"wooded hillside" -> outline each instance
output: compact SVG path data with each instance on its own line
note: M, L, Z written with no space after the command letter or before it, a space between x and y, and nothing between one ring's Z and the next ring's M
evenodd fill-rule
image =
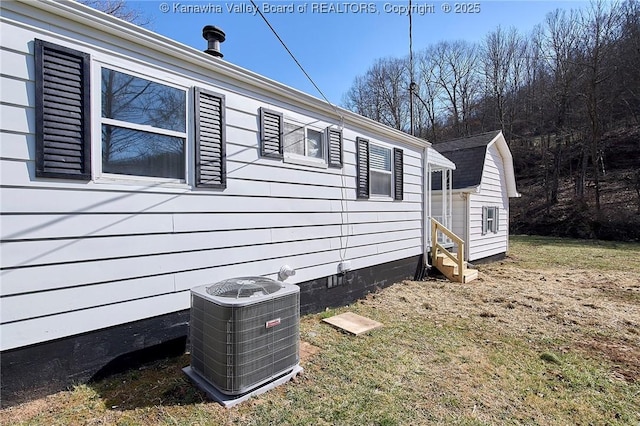
M475 44L462 41L442 41L404 58L387 58L376 61L365 75L358 76L343 101L345 107L395 128L427 138L431 143L501 128L513 152L519 189L524 197L514 200L511 219L513 232L619 239L640 239L640 3L636 0L620 2L594 1L583 9L556 9L529 33L499 26Z

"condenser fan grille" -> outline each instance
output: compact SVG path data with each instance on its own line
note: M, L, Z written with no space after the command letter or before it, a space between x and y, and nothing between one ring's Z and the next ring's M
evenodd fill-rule
M213 296L237 299L270 295L280 290L282 287L279 283L272 280L260 277L245 277L241 278L236 278L228 279L207 287L206 291L209 295Z

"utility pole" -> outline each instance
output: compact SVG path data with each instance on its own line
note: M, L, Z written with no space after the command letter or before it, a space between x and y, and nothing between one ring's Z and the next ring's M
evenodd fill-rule
M414 106L413 97L416 84L415 85L414 78L413 49L412 48L412 0L408 0L408 4L409 8L408 10L409 26L409 64L410 82L409 86L410 120L410 134L415 137L414 114Z

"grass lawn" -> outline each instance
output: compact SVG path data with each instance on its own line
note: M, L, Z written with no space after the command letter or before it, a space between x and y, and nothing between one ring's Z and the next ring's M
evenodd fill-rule
M269 425L293 424L310 425L537 424L640 425L640 244L583 241L524 236L511 238L509 256L503 261L478 266L481 278L469 284L451 283L441 279L401 282L350 306L301 318L301 340L306 354L301 361L305 371L299 378L229 410L209 401L182 375L181 368L189 364L189 355L157 362L98 382L0 411L0 424L68 424ZM346 335L321 322L321 318L348 310L384 323L383 327L359 338Z

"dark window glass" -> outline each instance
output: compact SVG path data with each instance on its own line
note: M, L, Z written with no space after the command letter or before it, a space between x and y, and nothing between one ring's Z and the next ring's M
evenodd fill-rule
M130 175L169 178L184 179L185 173L185 163L184 150L185 140L182 138L106 125L102 125L102 140L103 172Z
M109 69L102 68L102 117L143 125L147 125L163 129L181 132L186 132L186 93L182 90Z
M391 174L387 173L381 173L371 169L371 193L375 195L391 196L391 186L392 178Z
M185 137L165 134L169 131L186 133L186 95L185 91L113 70L102 68L102 118L117 120L117 123L102 124L102 142L103 172L141 176L181 179L185 179ZM141 130L139 126L149 126Z

